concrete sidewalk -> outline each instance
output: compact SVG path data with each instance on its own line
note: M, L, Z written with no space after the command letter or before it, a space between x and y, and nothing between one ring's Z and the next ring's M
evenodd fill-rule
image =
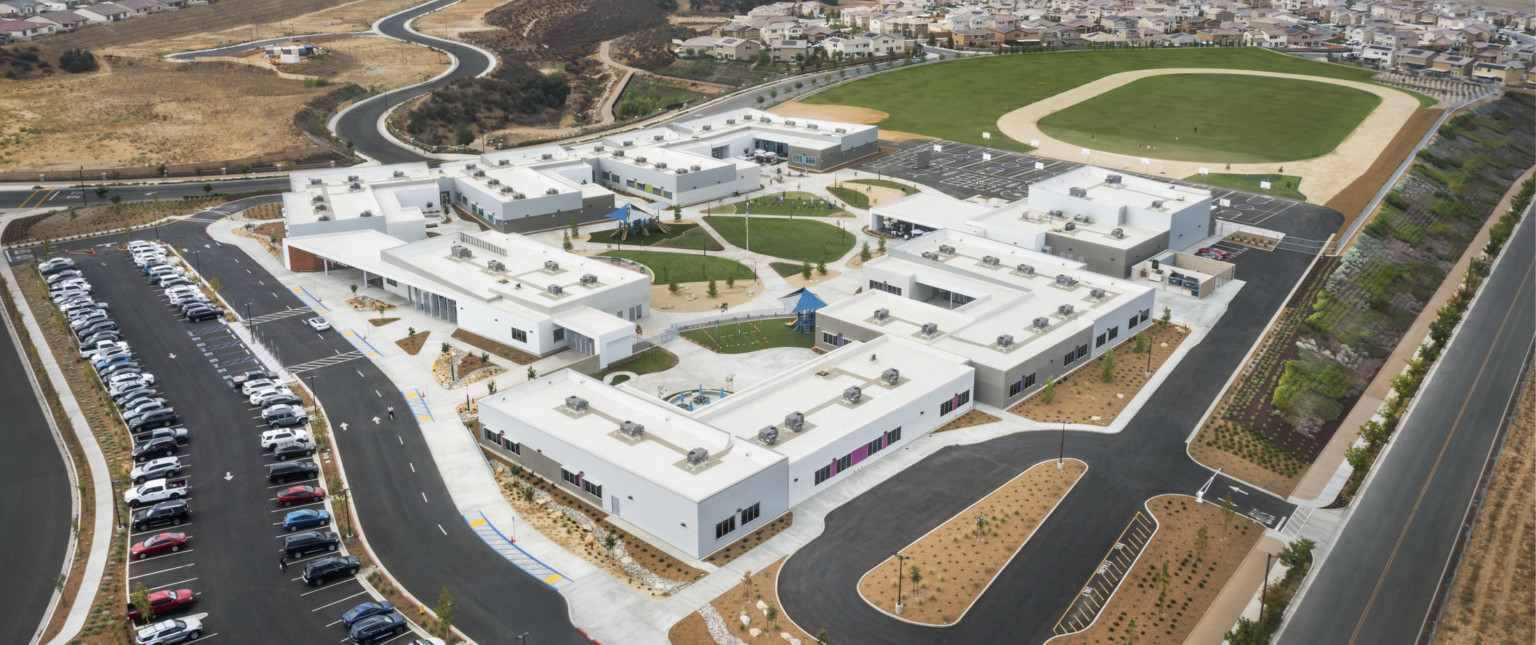
M1392 391L1391 381L1402 372L1427 338L1428 328L1437 316L1439 310L1461 285L1472 258L1481 256L1492 226L1510 207L1513 196L1519 191L1521 183L1536 174L1536 166L1524 172L1508 190L1482 228L1447 274L1446 279L1430 299L1339 427L1332 438L1303 476L1288 501L1300 505L1320 507L1329 504L1335 499L1352 471L1344 458L1345 451L1356 442L1359 429L1375 416Z

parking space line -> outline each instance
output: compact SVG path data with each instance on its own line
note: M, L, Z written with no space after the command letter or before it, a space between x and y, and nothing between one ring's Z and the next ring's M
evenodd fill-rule
M164 573L175 570L194 566L195 562L183 565L159 570L152 572L135 575L130 575L128 579L132 580ZM147 561L138 561L141 562L149 562ZM132 564L133 560L129 562Z
M172 587L178 585L180 585L196 581L199 578L195 577L188 579L182 580L154 587L147 588L148 591L155 591Z
M300 594L301 597L305 597L322 591L326 591L339 588L342 585L326 586L322 585L322 586L311 591ZM353 577L347 579L346 582L357 582L357 578ZM297 578L294 580L300 580L303 578ZM341 583L345 585L345 582Z
M335 605L358 596L368 594L366 589L355 594L345 597L315 608L312 612L317 612L321 610ZM332 623L333 626L336 623Z

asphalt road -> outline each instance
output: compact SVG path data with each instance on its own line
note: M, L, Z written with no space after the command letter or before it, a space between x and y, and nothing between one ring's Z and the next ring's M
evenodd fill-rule
M1536 336L1536 278L1533 274L1533 255L1536 251L1536 231L1528 216L1511 238L1497 271L1489 277L1477 305L1469 312L1430 381L1422 387L1410 416L1398 431L1391 448L1375 467L1370 483L1353 504L1354 509L1334 547L1319 566L1280 635L1280 643L1398 644L1416 641L1502 417L1522 363Z
M1313 258L1308 254L1290 251L1236 253L1237 278L1252 280L1236 297L1221 320L1185 358L1120 435L1066 432L1065 456L1088 462L1089 471L959 623L943 629L900 622L868 606L856 593L857 582L867 571L1032 465L1058 457L1060 435L1052 432L1021 433L974 445L944 448L829 514L823 534L786 560L778 580L786 614L812 634L825 627L833 638L856 638L866 642L935 643L1040 643L1055 635L1058 622L1147 498L1169 493L1193 495L1213 474L1187 456L1185 441ZM1269 515L1272 529L1295 508L1282 499L1220 475L1207 498L1218 499L1230 490L1240 513ZM1342 217L1330 210L1301 204L1265 225L1304 237L1324 237L1339 226Z
M531 631L536 643L588 643L571 625L563 596L517 569L491 550L470 530L452 502L425 441L400 391L371 361L361 358L299 373L307 381L311 379L328 416L345 465L355 504L372 550L406 589L431 606L444 586L457 598L457 624L469 637L486 644L506 642L509 636ZM254 319L270 320L255 327L263 338L274 340L275 351L285 365L293 366L354 351L353 346L336 331L316 333L302 322L312 315L301 301L237 247L212 242L204 231L209 220L193 220L162 227L162 240L182 240L187 251L198 251L195 261L205 275L220 275L224 298ZM386 407L396 408L397 420L387 420Z
M0 578L14 589L26 589L38 592L13 595L15 620L0 621L0 643L27 643L33 638L50 600L56 577L63 567L73 517L68 472L39 402L30 386L21 355L11 335L0 330L0 381L7 385L0 389L0 410L5 410L5 449L0 451L0 489L14 492L0 497L0 517L7 518L7 528L0 531Z
M216 192L230 194L267 190L286 190L289 185L288 177L263 177L262 178L207 182L189 182L109 186L108 199L117 195L125 202L180 199L184 196L200 196L206 194L202 189L203 183L211 183ZM0 188L0 209L66 208L70 206L98 204L104 202L90 189L83 197L78 186L68 187L51 186L43 188L9 186ZM93 190L97 183L87 176L86 182Z
M460 79L478 76L494 65L495 61L480 51L452 41L430 37L409 31L406 27L414 18L462 0L438 0L417 6L406 12L384 19L377 24L377 30L387 36L449 52L458 60L458 66L447 74L428 83L385 93L357 104L336 120L335 132L339 138L353 143L355 153L386 164L427 160L427 157L393 143L379 131L378 122L388 109Z

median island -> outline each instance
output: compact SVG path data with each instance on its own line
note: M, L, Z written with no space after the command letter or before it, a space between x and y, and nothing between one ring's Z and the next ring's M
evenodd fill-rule
M902 562L893 556L865 574L857 588L863 599L882 611L893 615L900 581L901 618L916 623L939 626L953 624L961 618L1087 470L1085 462L1065 459L1060 470L1053 459L1033 466L899 552Z

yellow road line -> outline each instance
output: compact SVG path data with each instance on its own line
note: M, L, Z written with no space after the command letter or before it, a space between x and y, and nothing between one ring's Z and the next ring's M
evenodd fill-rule
M37 189L23 200L18 207L19 209L26 208L27 203L31 201L42 189Z

